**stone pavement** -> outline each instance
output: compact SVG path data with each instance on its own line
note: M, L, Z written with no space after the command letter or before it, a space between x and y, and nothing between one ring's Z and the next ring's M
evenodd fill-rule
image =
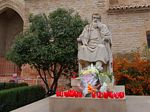
M41 100L40 100L34 103L28 105L20 108L13 111L11 112L49 112L50 108L49 110L49 97L46 98Z
M127 106L127 112L150 112L150 96L127 96L126 102Z
M127 96L126 98L127 112L150 112L150 96ZM11 112L50 112L50 108L49 103L50 98L49 97L44 99L31 104L15 110Z

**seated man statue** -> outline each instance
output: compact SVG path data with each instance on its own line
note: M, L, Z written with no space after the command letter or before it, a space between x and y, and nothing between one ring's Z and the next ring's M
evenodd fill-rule
M96 13L92 15L92 22L90 24L86 25L83 31L79 37L78 39L77 37L78 45L78 53L79 67L79 71L83 69L85 67L89 66L91 63L95 65L100 71L111 72L112 72L112 57L111 46L112 42L111 38L111 34L108 28L105 24L101 23L101 19L100 15Z

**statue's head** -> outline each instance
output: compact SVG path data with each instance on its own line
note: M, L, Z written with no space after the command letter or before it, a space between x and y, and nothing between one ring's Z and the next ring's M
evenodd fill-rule
M94 13L93 15L92 13L92 21L96 22L97 21L101 21L101 17L98 13Z

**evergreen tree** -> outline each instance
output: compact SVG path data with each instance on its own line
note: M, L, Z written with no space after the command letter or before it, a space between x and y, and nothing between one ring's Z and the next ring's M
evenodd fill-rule
M68 69L75 64L75 60L77 59L77 43L76 39L81 33L83 29L83 28L87 23L87 21L82 20L80 16L76 13L76 15L73 10L67 10L60 8L55 11L51 13L47 16L44 14L35 15L30 17L30 24L31 22L29 29L25 32L17 36L12 48L7 54L7 58L18 65L20 67L24 64L28 64L34 67L38 72L45 85L49 95L50 95L54 94L57 88L58 83L58 79L59 79L64 69L68 68ZM49 87L47 78L49 77L53 78L53 82Z

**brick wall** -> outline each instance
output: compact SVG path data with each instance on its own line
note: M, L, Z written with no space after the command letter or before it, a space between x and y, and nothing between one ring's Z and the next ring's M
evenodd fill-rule
M116 14L110 15L108 17L108 24L111 30L113 39L113 53L123 52L121 53L127 52L131 52L132 50L136 50L138 48L142 48L145 46L142 44L146 43L147 45L146 36L146 31L149 31L150 29L150 25L149 27L150 21L150 12L143 12L139 13L137 12L121 13L121 12Z
M105 5L102 3L106 1L104 0L37 0L39 1L35 0L24 0L26 1L25 4L26 2L26 7L29 11L29 12L34 14L43 13L43 12L48 14L48 13L53 11L57 9L58 8L66 8L70 9L71 8L78 12L82 17L87 19L90 20L91 20L91 17L92 13L100 11L99 10L99 6L103 7Z
M17 73L17 66L16 68L15 64L11 63L11 62L6 60L5 58L1 57L0 58L0 76L3 76L1 75L6 76L10 76L14 73Z
M30 85L41 85L45 87L45 85L35 69L32 68L31 70L31 67L29 65L26 65L22 66L22 72L20 76L18 74L18 81L19 83L24 82L28 83ZM3 63L0 63L0 73L2 72L3 73L8 73L6 74L2 74L4 75L0 74L0 83L1 82L9 82L10 80L14 80L13 75L14 74L18 73L17 72L17 71L12 72L12 68L14 70L12 65L14 64L10 65L10 64L11 63L8 63L6 67L6 61L7 60L0 58L0 62L5 62L5 66L2 67L1 64ZM71 83L69 78L64 77L66 76L61 76L58 81L58 89L61 90L66 90L70 88L70 83ZM52 82L54 80L48 77L47 79L49 84L50 86ZM9 68L8 64L11 66L9 67L11 68Z

